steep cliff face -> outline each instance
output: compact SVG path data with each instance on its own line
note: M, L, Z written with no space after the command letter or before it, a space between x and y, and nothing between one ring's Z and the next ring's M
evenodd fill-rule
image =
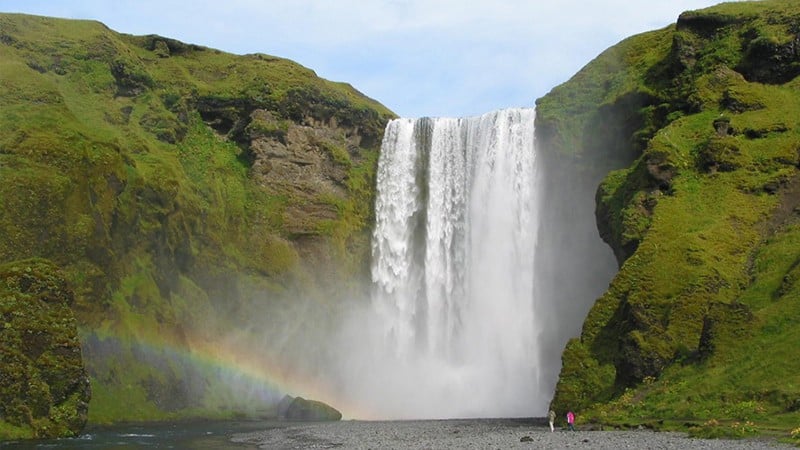
M2 323L0 330L0 417L0 434L15 437L39 437L78 436L87 422L90 391L89 379L83 363L75 316L70 308L75 296L56 267L43 260L27 260L0 266L0 316Z
M90 414L95 421L157 419L185 409L206 407L202 379L189 387L190 376L164 352L155 362L140 363L143 342L187 350L235 329L234 324L249 327L257 314L278 320L282 306L309 298L310 309L332 309L338 299L356 295L364 286L350 280L366 279L374 170L383 129L392 113L348 85L319 79L312 71L287 60L261 54L238 56L157 36L132 36L115 33L99 23L0 13L0 149L0 262L46 257L59 267L75 291L75 309L95 393Z
M798 360L783 358L800 327L792 318L797 312L796 269L798 257L797 171L800 160L800 51L800 14L792 1L729 3L681 15L674 26L630 38L603 53L574 77L538 102L541 139L550 153L570 156L578 168L613 159L620 169L609 172L597 190L597 222L602 238L614 249L620 268L608 289L594 304L579 336L568 343L553 404L556 409L580 409L587 418L603 422L632 424L668 420L696 423L703 433L743 435L762 425L782 427L797 417ZM748 420L757 425L738 426Z

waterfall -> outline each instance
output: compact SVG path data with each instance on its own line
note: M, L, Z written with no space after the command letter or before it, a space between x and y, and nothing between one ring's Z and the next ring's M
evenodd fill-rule
M384 418L515 417L543 414L548 398L541 397L534 273L538 223L537 170L534 142L534 109L508 109L470 118L395 119L386 128L377 174L376 222L372 247L373 308L363 319L364 329L369 328L370 361L357 365L364 380L360 385L381 404L371 406Z

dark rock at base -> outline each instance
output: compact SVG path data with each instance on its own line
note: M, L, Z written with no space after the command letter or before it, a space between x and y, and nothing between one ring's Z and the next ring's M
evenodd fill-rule
M281 401L278 406L278 413L280 418L289 420L308 421L336 421L341 420L342 414L334 408L322 402L313 400L307 400L301 397L293 398L287 395Z
M523 436L520 440L520 442L533 442L533 438L529 436Z

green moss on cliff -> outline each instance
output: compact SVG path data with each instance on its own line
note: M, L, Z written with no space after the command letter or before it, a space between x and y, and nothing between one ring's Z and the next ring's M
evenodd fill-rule
M59 270L51 263L45 260L33 259L0 266L0 380L0 438L33 438L77 436L86 424L88 405L91 396L88 377L83 363L75 318L70 308L74 296Z
M756 427L783 427L798 414L785 403L799 376L781 369L794 328L783 324L776 335L767 332L763 321L796 303L791 273L798 250L793 241L800 140L799 56L792 50L800 38L796 6L786 0L727 4L682 14L676 25L628 39L605 52L569 81L538 102L537 119L551 151L571 154L579 166L607 157L630 161L626 168L610 173L597 191L597 217L601 235L613 248L621 270L587 316L580 338L567 345L553 407L580 409L589 420L621 424L687 420L698 425L698 433L739 436L750 432L732 422L753 421ZM787 279L785 289L776 288L779 276Z
M110 333L128 343L144 338L188 346L187 334L198 340L217 336L220 327L248 317L249 283L259 286L258 303L280 303L304 294L316 295L324 305L332 291L345 298L359 288L348 281L364 276L374 168L383 128L393 113L346 84L320 79L310 70L288 60L260 54L239 56L158 36L128 36L113 32L99 23L0 13L0 128L0 263L42 256L58 265L75 288L75 310L86 340L96 332ZM175 412L152 399L187 394L168 377L180 378L186 369L174 370L170 376L134 369L138 363L132 353L118 361L120 377L105 376L105 352L90 352L88 367L98 393L94 400L104 421L161 417ZM282 144L303 157L282 159L298 172L269 171ZM137 407L113 409L118 394ZM199 320L210 316L218 320L213 326Z

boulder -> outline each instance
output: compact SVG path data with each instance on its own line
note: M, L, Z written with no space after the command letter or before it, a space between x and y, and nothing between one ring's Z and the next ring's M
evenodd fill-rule
M277 415L279 418L286 419L288 410L295 398L289 395L285 395L278 404L276 410L277 408Z
M308 400L301 397L292 398L288 396L285 396L278 408L280 417L287 420L306 421L336 421L341 420L342 414L334 408L322 402L313 400ZM287 399L291 400L286 407Z

